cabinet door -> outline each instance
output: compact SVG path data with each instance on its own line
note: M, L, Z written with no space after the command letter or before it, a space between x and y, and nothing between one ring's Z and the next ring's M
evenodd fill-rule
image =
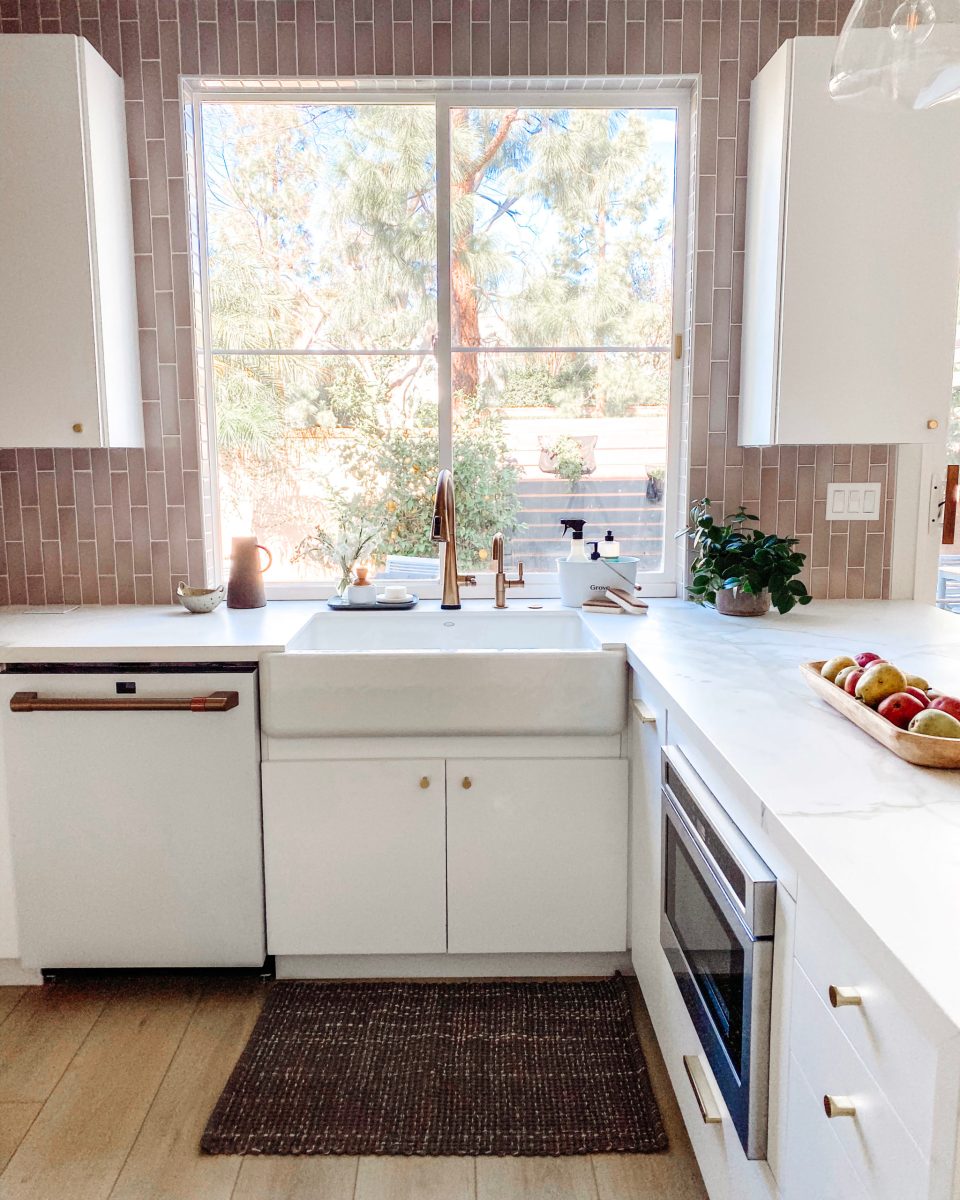
M615 951L626 948L627 798L627 763L620 760L486 760L447 761L448 928L450 953Z
M444 830L444 765L442 760L330 761L263 763L263 807L268 951L280 955L443 953L446 949Z
M661 858L660 750L666 731L667 710L648 693L634 673L630 720L630 914L630 942L634 967L643 990L652 982L650 977L651 964L659 954L659 930Z
M822 1100L814 1094L795 1061L791 1056L789 1067L789 1086L786 1148L780 1183L783 1200L861 1200L867 1200L867 1194L853 1167L844 1153L824 1113Z

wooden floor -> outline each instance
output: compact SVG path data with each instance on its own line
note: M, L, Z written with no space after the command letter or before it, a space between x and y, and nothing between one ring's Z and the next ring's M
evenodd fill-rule
M196 980L179 978L103 983L63 983L43 988L0 988L0 1200L707 1200L642 1001L635 995L635 1015L672 1146L668 1154L643 1156L613 1155L557 1158L392 1158L200 1156L197 1147L206 1119L249 1035L264 998L265 986L251 981Z

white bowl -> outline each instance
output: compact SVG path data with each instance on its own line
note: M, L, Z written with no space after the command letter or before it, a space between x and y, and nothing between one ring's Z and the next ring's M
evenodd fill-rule
M214 588L199 588L180 583L177 590L177 595L180 602L190 613L208 613L216 609L223 600L226 593L226 585L222 584Z

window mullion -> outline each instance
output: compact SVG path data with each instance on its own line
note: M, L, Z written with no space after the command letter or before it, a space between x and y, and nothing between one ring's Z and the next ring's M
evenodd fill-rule
M451 283L451 216L450 207L451 191L450 102L439 98L436 102L436 170L437 176L436 197L437 337L436 345L438 380L439 459L441 467L452 468L453 458L452 436Z

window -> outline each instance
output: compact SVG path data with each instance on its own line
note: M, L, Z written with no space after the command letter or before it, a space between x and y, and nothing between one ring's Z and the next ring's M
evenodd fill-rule
M610 528L650 582L672 583L670 542L676 526L678 378L672 343L682 321L677 201L682 195L684 105L674 93L463 93L246 95L196 91L192 102L200 290L199 323L209 402L212 497L222 554L233 534L253 532L275 555L271 578L305 585L337 582L340 551L361 547L360 560L401 570L400 559L437 558L428 534L438 467L453 466L458 506L458 557L463 570L489 571L492 533L505 533L513 562L524 560L530 593L548 593L561 543L561 518L583 516L594 539Z

